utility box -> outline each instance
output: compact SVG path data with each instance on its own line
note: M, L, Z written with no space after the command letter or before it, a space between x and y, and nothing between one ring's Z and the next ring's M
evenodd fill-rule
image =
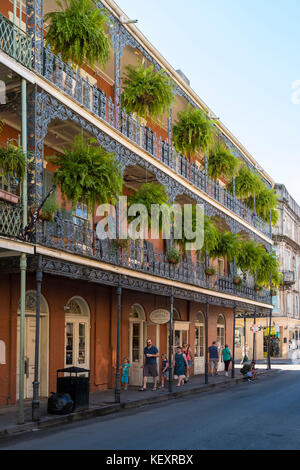
M57 370L57 393L66 393L70 395L74 403L74 410L79 409L85 409L89 407L89 391L90 375L90 371L86 369L75 367L70 367L63 369ZM69 374L69 376L59 376L59 374ZM86 376L82 374L89 374Z

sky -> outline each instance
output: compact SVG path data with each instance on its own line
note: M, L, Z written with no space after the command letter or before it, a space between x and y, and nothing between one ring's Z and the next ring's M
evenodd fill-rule
M131 19L138 19L137 26L149 40L175 69L181 69L190 80L192 88L275 181L284 185L300 206L300 8L300 0L116 0L116 2Z

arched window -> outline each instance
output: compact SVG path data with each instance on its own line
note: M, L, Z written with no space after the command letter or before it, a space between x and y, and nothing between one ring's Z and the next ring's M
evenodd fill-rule
M217 342L220 349L223 349L225 345L225 319L223 315L221 313L218 317L217 322Z
M179 313L177 309L173 308L173 321L181 321L181 318Z
M136 319L145 320L145 313L143 307L139 304L134 304L131 308L129 316L132 319Z
M204 314L200 311L196 314L195 321L195 349L194 354L196 358L199 357L204 357L204 325L205 321L204 318Z
M72 297L64 308L66 320L65 366L74 366L84 368L89 368L89 355L90 333L90 311L87 303L82 297Z

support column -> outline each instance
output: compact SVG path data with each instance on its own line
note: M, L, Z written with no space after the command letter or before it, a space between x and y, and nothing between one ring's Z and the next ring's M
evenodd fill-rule
M173 356L172 351L173 353L173 317L174 303L174 299L173 288L170 297L170 319L169 340L169 369L168 371L169 373L168 390L170 394L173 390L173 372L172 368Z
M39 354L40 332L40 311L41 289L42 279L43 275L42 270L42 257L43 256L39 255L38 260L38 264L36 272L36 288L37 292L36 297L36 323L35 346L35 355L34 376L33 389L32 412L32 421L39 421L40 417L39 387Z
M21 284L20 307L20 348L19 365L19 392L18 415L18 424L24 424L24 368L25 370L24 363L25 359L24 355L25 335L25 312L26 290L26 275L27 261L26 254L22 252L20 259Z
M172 130L173 124L173 117L172 108L170 108L168 122L168 136L169 154L169 165L173 164L172 163L173 142L173 128Z
M246 351L247 337L247 319L248 318L244 317L244 350L246 355Z
M268 345L268 369L271 370L271 355L270 357L271 351L271 335L272 319L272 315L273 311L271 309L270 311L269 324L269 328Z
M117 288L117 341L116 362L116 374L115 381L116 379L115 388L115 403L120 403L120 394L121 396L120 389L120 340L121 312L122 290L120 283Z
M43 0L26 0L26 7L27 33L31 35L33 42L34 57L33 58L33 67L38 73L42 74L43 66L43 44L44 40L43 35Z
M115 122L115 126L119 131L121 128L121 117L122 113L121 100L121 61L123 53L124 45L124 41L121 27L119 24L115 24L112 33L112 41L114 52L114 76L115 84L114 89L115 99L114 108Z
M235 378L235 336L236 318L236 307L234 307L233 312L233 337L232 354L232 378Z
M205 384L208 384L208 327L209 309L209 304L207 300L206 305L206 314L205 333Z
M257 360L256 359L256 333L254 330L253 335L253 361ZM256 310L255 308L254 315L254 327L256 324Z

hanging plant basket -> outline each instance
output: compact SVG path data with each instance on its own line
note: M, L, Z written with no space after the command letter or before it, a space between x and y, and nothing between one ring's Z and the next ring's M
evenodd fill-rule
M273 289L270 291L272 297L276 297L278 293L277 290Z
M167 255L167 259L169 263L174 264L178 264L180 260L181 256L181 255L180 251L174 248L170 248L168 251Z
M205 270L205 274L208 276L212 276L216 275L216 270L213 268L206 268Z
M125 249L129 247L130 240L129 238L125 239L121 239L117 238L113 240L113 245L116 247L123 249Z
M240 277L234 277L233 279L233 283L237 286L241 286L243 281L242 280Z
M262 286L261 286L257 284L254 286L254 290L257 292L263 291L262 290Z

